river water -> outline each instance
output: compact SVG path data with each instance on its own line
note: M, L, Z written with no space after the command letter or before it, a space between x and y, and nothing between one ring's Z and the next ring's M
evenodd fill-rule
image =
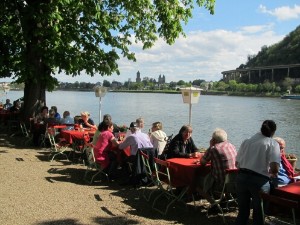
M193 104L191 110L191 124L193 128L193 139L198 147L207 147L213 131L216 127L223 128L228 134L228 138L238 149L243 140L258 132L263 121L267 119L273 119L277 124L277 130L275 136L280 136L286 140L288 153L295 153L300 156L300 100L285 100L277 98L243 97L221 96L209 96L201 95L197 104ZM177 134L182 125L189 123L189 104L184 104L182 98L181 94L139 93L119 93L109 92L101 100L101 107L100 102L93 92L54 91L56 92L47 93L47 106L57 105L60 115L66 110L71 111L71 116L79 115L81 111L89 111L94 122L99 124L99 112L101 108L101 116L108 113L112 116L114 122L119 125L127 124L127 126L138 117L143 117L145 121L144 133L149 130L153 122L160 121L163 123L163 129L168 135L173 134ZM6 96L2 96L0 100L3 101L6 97L11 99L12 101L23 96L23 92L19 91L9 91Z

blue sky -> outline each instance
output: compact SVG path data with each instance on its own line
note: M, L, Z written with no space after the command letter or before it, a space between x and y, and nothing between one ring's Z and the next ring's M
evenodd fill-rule
M183 80L190 81L197 79L203 79L209 81L219 81L222 77L221 72L237 68L241 64L246 62L248 55L257 54L263 45L269 46L280 41L300 24L300 2L295 0L249 0L245 1L237 0L216 0L215 15L210 15L206 9L197 7L194 12L193 17L184 28L185 32L187 36L178 38L175 44L171 46L167 45L163 40L158 40L153 48L149 50L143 51L140 44L131 47L136 54L137 62L129 61L123 58L119 62L120 75L113 74L112 76L104 77L99 76L91 77L83 74L74 78L64 75L56 75L58 80L64 82L103 82L104 79L111 81L115 80L122 82L129 80L135 81L137 71L140 71L142 77L148 77L157 79L160 74L166 76L166 82ZM7 81L7 79L0 79L0 81Z

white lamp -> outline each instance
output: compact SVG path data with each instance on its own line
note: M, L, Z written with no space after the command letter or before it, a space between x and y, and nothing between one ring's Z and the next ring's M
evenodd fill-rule
M107 91L107 88L102 86L95 86L94 89L96 98L97 97L99 97L99 124L101 121L101 98L104 97Z
M191 110L192 104L198 103L198 102L200 95L201 90L203 90L203 89L192 87L189 87L185 88L180 88L182 94L183 102L189 104L189 125L191 125Z

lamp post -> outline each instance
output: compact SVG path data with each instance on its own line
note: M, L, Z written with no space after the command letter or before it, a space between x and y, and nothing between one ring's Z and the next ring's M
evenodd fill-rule
M95 92L95 96L98 97L99 97L99 124L101 121L101 101L102 97L104 97L107 91L107 88L102 86L97 86L94 88Z
M192 104L198 103L198 102L200 95L201 90L203 90L203 89L192 87L189 87L185 88L180 88L182 94L183 102L189 104L189 125L191 125L191 114Z

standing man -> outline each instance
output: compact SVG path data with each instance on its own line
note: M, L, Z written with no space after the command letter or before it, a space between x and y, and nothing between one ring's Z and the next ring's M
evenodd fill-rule
M280 157L280 151L279 144L272 138L276 130L276 123L272 120L265 120L261 127L261 132L259 132L250 138L245 140L241 145L237 155L236 162L239 169L239 173L237 177L237 196L239 212L236 221L236 225L244 225L248 224L250 212L251 199L252 199L253 211L253 225L264 225L264 219L261 210L261 199L259 193L262 191L268 193L270 190L270 182L269 184L270 177L276 177L279 171Z

